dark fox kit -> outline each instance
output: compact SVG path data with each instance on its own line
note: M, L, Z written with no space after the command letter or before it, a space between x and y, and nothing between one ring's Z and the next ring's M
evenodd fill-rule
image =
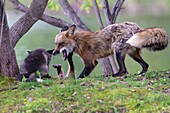
M17 77L18 80L21 81L22 81L23 76L25 77L27 82L32 81L39 77L37 74L37 71L41 72L40 73L41 78L52 78L48 75L49 69L49 64L51 59L52 53L53 50L37 49L33 51L28 51L28 55L21 64L20 67L20 73Z

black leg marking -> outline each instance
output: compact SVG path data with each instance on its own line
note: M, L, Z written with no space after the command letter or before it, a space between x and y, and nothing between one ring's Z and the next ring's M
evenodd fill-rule
M144 73L147 72L149 65L144 61L140 55L140 49L138 49L132 53L129 53L129 56L137 62L142 66L142 71L139 73L142 74Z
M114 77L121 76L127 73L127 70L126 69L124 59L125 61L125 53L121 52L116 52L116 56L117 62L119 66L119 72L115 74L111 75Z
M52 77L48 74L44 74L40 77L43 79L47 79L45 78L49 79Z
M71 53L69 53L68 58L68 62L70 66L70 72L76 73L74 71L74 65L72 57L73 56L73 52Z
M56 70L58 75L62 73L62 66L59 64L54 64L53 66Z
M79 76L78 78L83 78L89 75L96 66L98 63L95 59L95 63L94 61L95 64L92 63L88 65L85 65L84 69L83 70Z

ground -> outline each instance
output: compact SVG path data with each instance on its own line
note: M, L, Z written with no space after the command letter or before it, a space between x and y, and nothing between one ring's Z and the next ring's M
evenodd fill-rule
M170 113L170 70L166 70L164 71L158 71L149 72L142 76L129 74L121 78L116 78L108 77L110 78L105 78L101 76L96 76L92 75L83 79L76 80L72 78L65 80L54 79L52 80L46 80L41 83L33 82L27 83L23 82L19 83L12 79L0 76L0 89L7 89L5 90L0 90L0 106L1 112L34 112L38 113L47 112L53 113L58 112L98 112L98 113L102 112L113 113L113 112L118 113L158 113ZM10 90L9 88L14 88Z

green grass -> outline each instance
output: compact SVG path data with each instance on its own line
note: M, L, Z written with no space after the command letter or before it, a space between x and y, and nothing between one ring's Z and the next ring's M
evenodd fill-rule
M52 80L46 80L41 83L34 82L26 83L19 83L13 80L1 76L0 81L0 85L1 89L18 86L18 89L2 91L0 93L0 106L1 112L12 112L16 113L20 112L37 113L48 112L52 113L59 112L99 112L132 113L161 113L159 112L165 113L169 113L170 109L170 69L165 71L161 71L157 72L155 71L147 73L143 76L135 75L130 74L123 78L116 78L108 77L110 78L105 78L101 76L96 76L92 75L83 79L76 80L72 78L65 80L54 79Z

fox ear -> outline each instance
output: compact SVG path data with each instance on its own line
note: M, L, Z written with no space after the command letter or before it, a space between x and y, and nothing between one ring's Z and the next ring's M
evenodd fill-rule
M71 25L69 29L67 31L65 35L67 37L74 35L75 29L76 29L76 25L72 24L74 25Z
M34 51L27 51L28 54L32 53Z
M61 30L61 32L66 31L70 28L68 26L64 26Z

